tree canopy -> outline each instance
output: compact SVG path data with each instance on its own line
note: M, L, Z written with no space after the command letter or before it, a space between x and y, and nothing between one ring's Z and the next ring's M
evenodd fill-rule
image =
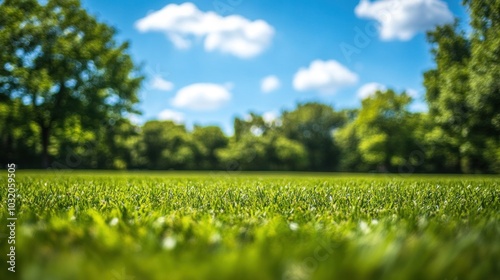
M433 31L428 33L428 39L431 44L436 66L424 74L424 84L427 89L426 98L429 105L429 115L433 118L435 129L429 134L430 138L437 137L444 143L445 155L451 162L447 165L454 165L456 171L469 172L484 171L499 163L490 154L498 155L500 129L500 55L498 51L500 47L500 13L498 1L473 1L468 0L463 1L471 15L471 36L466 35L464 31L458 30L458 23L438 27Z
M22 102L27 113L23 121L32 121L38 126L41 142L43 165L48 168L50 152L49 148L51 139L56 129L63 127L66 121L76 116L79 124L84 129L98 129L99 119L119 119L127 112L134 112L134 104L138 102L137 92L142 79L127 52L128 43L117 43L114 38L116 31L107 25L99 22L85 11L77 0L49 0L42 4L35 0L5 0L0 6L0 43L1 47L0 56L3 65L0 69L0 99L9 102Z

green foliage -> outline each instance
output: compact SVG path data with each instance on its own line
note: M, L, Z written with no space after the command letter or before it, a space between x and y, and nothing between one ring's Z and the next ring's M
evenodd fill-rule
M142 79L138 74L130 57L126 52L128 47L128 43L118 44L114 41L115 30L105 24L99 22L87 13L81 6L78 0L63 1L57 0L47 0L45 5L33 0L8 1L0 3L0 44L1 48L0 97L11 99L21 99L30 111L28 120L37 123L40 129L41 144L45 167L48 167L49 146L54 130L64 127L67 120L76 117L84 129L97 129L101 119L120 119L123 113L134 111L133 105L139 101L136 94Z
M470 154L466 148L468 143L470 143L470 119L472 114L470 106L466 101L468 93L470 95L469 76L467 66L470 59L470 44L463 33L459 33L456 31L458 23L454 25L448 25L436 28L434 32L429 32L428 37L429 41L433 44L433 52L436 63L436 69L430 70L424 74L424 84L428 89L426 97L429 105L429 112L434 121L434 125L443 132L428 135L431 138L436 135L444 136L448 140L444 148L449 157L456 159L455 167L460 170L463 163Z
M470 14L471 24L471 36L466 36L464 32L457 31L457 24L439 27L428 34L429 41L433 44L433 52L436 63L436 68L424 74L424 83L428 90L427 95L431 115L435 121L435 125L443 131L443 135L449 140L446 152L450 158L454 158L456 169L465 172L479 172L492 171L493 165L484 155L491 145L497 146L500 141L500 84L500 24L500 7L498 1L477 1L465 0L464 2Z
M32 162L34 159L38 159L37 155L41 152L41 148L39 140L40 130L34 121L26 121L26 117L29 119L31 112L22 103L20 99L7 100L7 99L0 102L0 143L1 147L0 152L0 159L5 159L1 162L17 160L15 161L22 166L35 167Z
M296 141L282 137L278 137L274 143L273 150L275 151L277 160L278 161L277 166L279 166L284 170L302 170L306 169L309 164L307 156L307 152L302 144Z
M285 136L284 133L285 127L281 126L281 119L276 121L270 122L264 121L263 117L252 112L246 120L236 118L234 123L235 133L233 137L231 137L227 147L218 151L217 155L226 170L306 170L310 165L308 157L309 152L306 149L304 144L298 141Z
M378 91L372 96L365 98L362 102L362 107L358 112L356 117L347 125L336 132L335 138L340 145L342 156L346 158L342 163L342 167L348 170L354 170L369 171L364 168L368 168L371 170L378 169L382 171L395 170L400 166L406 164L410 154L417 149L413 134L416 124L407 108L408 104L411 102L411 98L404 92L400 94L396 94L392 89L385 91ZM362 164L364 167L357 167L356 164Z
M218 151L218 156L226 170L304 170L308 165L307 153L302 144L296 141L272 133L260 136L252 135L247 135L243 137L237 142L235 137L231 139L227 148Z
M199 126L195 126L192 132L193 141L196 142L200 150L200 154L197 160L199 169L218 169L222 167L220 162L217 156L217 151L227 146L229 141L226 136L223 132L220 127L214 126L209 126L205 127Z
M333 141L332 131L342 126L345 121L344 116L341 112L336 112L333 108L327 105L318 103L306 103L304 104L299 104L295 110L283 113L281 119L283 124L278 130L286 137L302 144L307 152L309 165L307 170L326 171L331 171L337 169L339 160L339 149Z
M195 142L192 141L192 136L188 133L183 125L178 125L170 121L148 121L142 128L142 137L141 142L143 143L142 150L138 152L143 156L146 167L153 169L193 169L195 166L195 158L200 149Z
M235 137L230 140L227 148L219 150L217 154L226 170L270 170L270 162L272 150L272 144L273 140L271 137L250 135L246 135L237 141Z
M500 272L498 262L500 255L500 182L498 177L474 176L425 176L401 177L312 174L250 174L211 176L207 173L152 173L68 172L46 173L17 171L18 194L16 256L18 261L16 274L22 279L288 279L494 279ZM1 279L10 279L11 274L4 268L0 273ZM3 206L0 210L0 219L6 221L7 209ZM0 204L5 205L7 197L3 191L0 195ZM6 253L8 244L2 241L0 250ZM7 184L5 176L0 183Z

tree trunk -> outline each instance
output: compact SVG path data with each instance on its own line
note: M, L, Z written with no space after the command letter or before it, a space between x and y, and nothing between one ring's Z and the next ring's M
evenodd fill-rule
M49 168L49 156L48 151L49 141L50 131L49 127L42 126L41 128L42 146L42 168L46 169Z

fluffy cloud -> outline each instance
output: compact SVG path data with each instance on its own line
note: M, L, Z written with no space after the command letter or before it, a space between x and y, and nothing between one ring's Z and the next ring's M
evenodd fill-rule
M266 22L262 20L251 21L239 15L221 16L213 12L204 12L199 10L193 3L188 2L179 5L175 4L170 4L159 10L149 14L135 23L135 27L141 32L157 31L165 33L175 46L180 49L189 48L196 38L202 38L204 43L204 47L206 51L217 51L234 55L243 58L248 58L253 57L261 53L269 46L274 35L274 28Z
M453 22L454 18L446 3L440 0L380 0L373 2L366 0L361 0L355 9L355 13L358 17L372 19L376 20L380 25L380 39L387 40L397 39L402 40L409 40L417 33L426 31L434 28L435 26Z
M174 86L173 83L164 79L160 76L154 76L152 81L150 85L152 89L155 89L163 91L170 91L172 90Z
M296 91L301 91L316 90L322 93L333 93L343 87L354 85L358 80L358 76L337 61L332 60L326 61L316 60L310 63L309 68L300 68L293 78L293 85Z
M180 123L184 122L184 115L183 113L168 109L165 109L158 114L158 119L161 120L169 120L179 124Z
M222 85L206 83L195 83L182 88L178 91L172 101L172 105L179 108L185 108L198 111L206 111L218 109L225 104L232 98L228 88Z
M375 82L371 82L373 83L369 83L365 84L358 89L357 93L357 97L360 99L364 99L372 95L377 91L384 91L387 89L386 86Z
M273 75L272 75L265 77L261 82L261 91L265 93L269 93L273 91L278 89L280 87L280 83L279 79L275 76Z

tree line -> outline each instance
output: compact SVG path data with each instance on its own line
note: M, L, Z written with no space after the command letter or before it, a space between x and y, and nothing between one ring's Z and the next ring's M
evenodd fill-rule
M425 98L429 112L412 112L408 108L413 99L405 92L396 92L391 89L376 92L363 100L359 108L338 110L329 105L316 102L299 104L292 110L284 111L274 120L265 120L260 114L252 113L246 118L234 118L234 135L228 136L217 126L195 126L189 130L183 125L168 121L149 121L142 125L133 125L126 116L137 112L138 93L143 78L128 52L128 43L116 43L114 29L89 16L77 0L50 0L43 4L35 0L4 0L0 5L0 62L0 163L14 162L25 168L82 169L221 170L260 170L378 172L500 173L500 1L463 1L470 15L471 31L466 34L455 24L440 26L427 34L436 66L424 73Z

